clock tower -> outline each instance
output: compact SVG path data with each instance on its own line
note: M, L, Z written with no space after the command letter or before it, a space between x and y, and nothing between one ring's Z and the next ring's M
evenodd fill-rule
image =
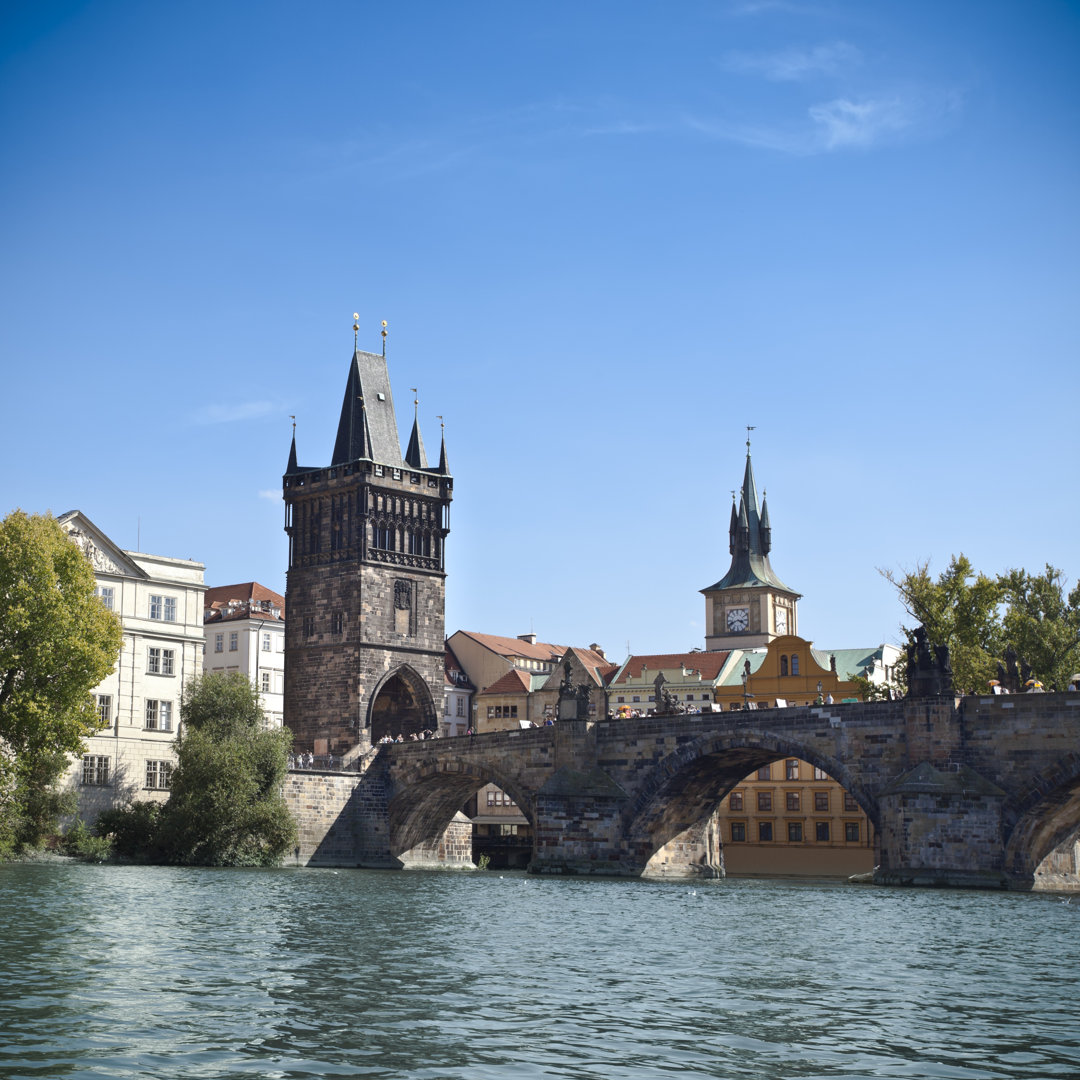
M735 648L753 648L765 646L776 637L797 633L797 603L800 595L783 583L772 570L768 557L771 547L771 532L766 499L759 507L750 455L750 443L748 437L746 463L741 494L736 508L734 492L729 530L729 549L732 559L727 573L716 583L702 590L706 606L706 651L716 651Z

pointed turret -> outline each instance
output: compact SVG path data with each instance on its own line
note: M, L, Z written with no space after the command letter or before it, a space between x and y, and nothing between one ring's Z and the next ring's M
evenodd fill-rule
M767 496L763 498L759 530L762 554L767 556L771 548L771 530L768 513Z
M732 501L731 514L729 528L729 554L734 555L736 550L736 543L738 524L738 516L736 508L734 493L732 493Z
M285 475L291 475L298 471L296 447L295 430L292 437L290 452Z
M418 417L414 417L414 422L405 459L406 463L416 469L428 469L425 450L418 423Z
M445 431L443 430L441 438L440 456L438 470L439 474L444 475L449 475L448 469L446 448L445 443Z

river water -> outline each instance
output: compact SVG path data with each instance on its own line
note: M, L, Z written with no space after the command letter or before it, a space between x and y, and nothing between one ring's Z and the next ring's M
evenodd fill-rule
M346 870L217 870L96 866L62 861L0 867L0 1077L306 1078L310 1077L451 1078L815 1078L820 1077L1035 1078L1080 1077L1080 905L1050 895L885 889L825 881L741 880L689 883L538 878L510 872L441 873Z

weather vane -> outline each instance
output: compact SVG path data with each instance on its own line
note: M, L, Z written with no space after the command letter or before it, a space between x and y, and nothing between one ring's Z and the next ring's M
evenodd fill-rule
M358 347L359 313L353 313L354 323L354 352Z
M418 389L414 387L409 389L414 393L414 416L418 416Z
M290 418L292 421L292 428L293 436L295 437L296 422L295 415L290 414Z
M756 426L747 425L747 439L746 444L748 452L749 453L751 443L750 442L750 432L756 429Z
M383 358L385 358L386 352L387 324L388 325L386 320L381 320L382 352Z

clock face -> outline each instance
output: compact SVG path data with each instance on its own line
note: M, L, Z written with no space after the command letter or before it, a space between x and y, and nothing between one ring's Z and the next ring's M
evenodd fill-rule
M785 633L787 629L787 612L783 609L777 609L775 612L775 626L778 633Z
M728 611L726 621L728 630L734 632L741 632L747 629L749 620L748 615L748 609L744 608L736 608Z

